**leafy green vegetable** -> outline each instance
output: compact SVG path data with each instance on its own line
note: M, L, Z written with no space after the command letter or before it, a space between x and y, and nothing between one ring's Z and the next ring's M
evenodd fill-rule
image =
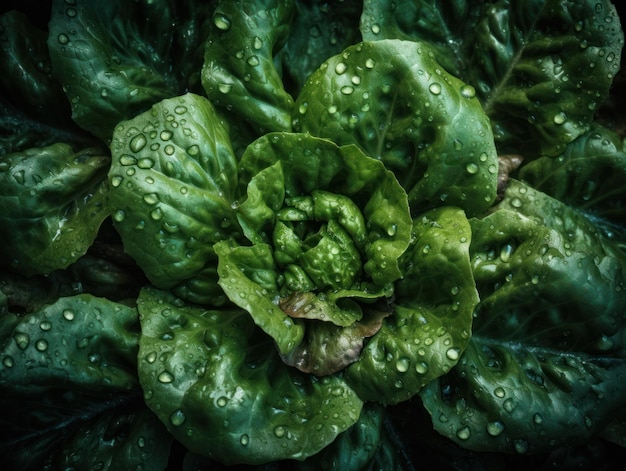
M475 90L447 72L437 62L434 50L427 43L393 40L360 43L329 59L309 78L295 104L294 129L330 139L341 145L356 144L368 155L378 159L395 172L408 193L412 211L416 213L445 203L459 206L471 213L477 213L489 207L496 197L497 158L489 121L475 95Z
M114 224L120 233L126 250L137 262L156 287L173 289L178 295L195 302L218 305L224 302L223 294L217 286L216 257L212 244L240 233L232 206L237 179L236 162L225 127L209 101L199 95L187 94L182 96L162 101L132 120L120 123L116 128L111 145L112 161L109 172L110 202Z
M446 2L414 0L394 1L365 0L361 28L365 40L398 39L429 42L436 49L439 62L451 73L473 86L493 125L495 138L500 152L528 155L559 155L566 145L587 131L595 113L608 94L613 79L620 68L620 58L624 37L615 7L608 1L565 2L558 0L534 0L522 2L500 1L481 2L478 6L466 1L455 2L451 8Z
M232 247L225 241L215 245L219 258L219 283L231 301L249 312L257 324L276 341L281 354L289 354L302 341L306 330L312 330L306 349L296 355L312 357L293 361L311 363L310 369L318 374L328 374L328 363L337 352L337 345L328 347L334 342L345 344L348 351L355 349L358 358L360 340L350 340L324 324L329 323L339 328L352 326L362 320L368 326L379 317L380 308L373 301L387 299L393 291L393 283L403 275L397 263L409 244L411 223L406 195L394 176L380 162L365 155L355 146L339 147L329 141L303 134L289 133L273 133L257 140L247 150L239 164L240 186L248 190L238 203L237 214L245 235L251 244ZM351 354L345 361L355 361Z
M285 458L303 459L316 453L359 419L362 402L341 378L331 376L321 379L300 374L282 363L273 345L264 337L259 337L259 333L245 311L210 311L183 303L168 292L147 288L139 296L139 308L142 326L139 355L139 374L146 402L167 426L169 431L189 449L228 464L239 463L258 464Z
M109 164L109 157L103 150L94 148L86 149L76 152L69 144L57 143L43 148L33 148L0 157L0 224L10 230L0 232L0 250L3 265L10 266L20 273L28 275L37 274L47 274L56 269L65 268L84 254L96 237L100 225L109 214L106 202L108 188L102 183Z
M622 70L624 5L604 0L375 1L267 0L4 1L0 21L0 413L0 463L7 469L291 470L296 469L403 470L601 469L626 459L626 268L624 75Z
M429 211L413 222L414 240L410 248L403 257L404 278L397 284L394 314L384 320L383 327L368 343L359 360L346 370L346 380L364 399L388 403L397 403L408 399L416 394L423 386L448 371L455 365L469 341L472 323L472 313L478 301L469 259L469 248L471 237L469 224L460 208L446 207Z
M293 105L293 99L285 90L279 73L275 66L273 54L283 45L289 32L289 24L294 8L294 0L267 0L260 2L220 1L213 15L213 23L205 51L204 64L202 71L202 84L208 97L218 106L227 108L245 117L260 135L273 131L291 131L291 109Z
M53 0L48 45L53 68L71 103L73 119L83 128L106 142L110 141L112 132L118 122L131 118L160 100L199 88L199 70L202 66L202 46L207 36L212 2L157 0L142 0L138 2L75 0L70 3L64 0Z
M447 375L427 385L420 393L437 430L466 447L476 450L516 451L520 453L543 451L567 444L579 443L602 430L612 418L615 410L624 407L623 383L626 373L624 330L626 255L601 234L583 215L540 192L514 180L510 182L505 198L493 213L482 219L472 220L473 235L471 253L473 270L481 300L476 309L472 340L457 367Z

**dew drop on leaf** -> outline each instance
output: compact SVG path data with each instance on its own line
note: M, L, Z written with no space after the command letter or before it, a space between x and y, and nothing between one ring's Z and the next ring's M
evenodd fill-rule
M229 31L232 25L231 19L226 16L227 15L218 14L213 18L213 22L216 27L220 30L224 32L225 32Z
M486 427L487 431L488 434L492 436L497 436L501 434L505 429L505 425L500 421L495 420L497 421L489 422Z
M170 420L171 424L175 426L179 426L183 424L186 418L184 413L179 409L175 410L170 416Z
M468 425L463 427L457 430L456 434L458 438L462 440L466 440L470 438L471 434L471 430Z
M18 347L19 348L23 350L27 348L30 342L30 337L27 333L16 332L14 335L14 339Z
M436 82L435 82L431 84L430 83L429 89L430 93L431 93L434 95L438 95L441 93L442 89L440 84Z
M168 384L173 382L174 380L174 376L170 373L168 371L164 371L158 375L157 380L162 383L164 384Z

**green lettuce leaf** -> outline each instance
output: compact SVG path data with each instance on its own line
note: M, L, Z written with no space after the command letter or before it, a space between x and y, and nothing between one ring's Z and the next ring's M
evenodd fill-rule
M619 69L624 36L614 5L609 0L573 2L563 2L559 0L535 0L520 2L496 0L476 4L466 1L454 2L414 0L365 0L360 29L365 40L398 39L429 42L436 50L438 59L449 72L473 86L492 123L499 153L519 153L525 157L536 155L556 156L562 152L567 144L587 131L595 113L608 95L610 86Z
M626 155L621 139L616 133L597 124L593 124L589 131L568 145L563 154L555 158L542 157L531 162L521 168L517 177L531 186L583 212L608 237L623 245L626 243L624 230L626 223L624 208L626 196Z
M139 375L146 402L166 426L168 430L192 452L229 464L260 464L283 459L301 460L318 452L358 420L363 403L338 375L321 379L302 374L283 364L271 342L254 324L247 313L241 310L212 311L186 304L167 292L148 287L142 291L138 302L142 328L139 355Z
M240 188L248 190L240 199L237 209L239 222L250 245L233 245L221 241L214 247L219 257L220 284L231 301L248 311L258 325L275 340L281 353L288 354L304 339L305 330L328 329L318 322L356 328L344 337L333 330L312 334L306 339L307 362L321 373L337 354L337 345L328 347L329 342L343 343L343 350L355 351L350 361L354 361L358 355L361 334L375 324L393 289L393 282L403 276L398 261L409 245L411 222L406 195L394 176L381 162L366 156L355 146L339 147L327 140L303 134L273 132L250 145L239 164Z
M110 191L109 201L114 225L121 235L125 250L133 257L152 283L159 288L171 289L179 295L194 302L219 305L226 300L217 283L216 256L212 246L215 242L237 236L240 232L233 208L237 178L236 162L225 126L208 100L198 95L187 94L165 100L131 120L120 123L116 128L111 146L112 162L109 173Z
M118 122L132 118L158 101L190 91L200 91L199 71L202 66L202 47L206 39L214 2L174 1L170 0L112 1L75 0L70 5L64 0L53 0L49 27L48 46L54 73L62 84L72 107L72 116L79 126L106 142L110 141L112 133Z
M435 51L427 43L395 40L359 43L330 58L310 77L296 101L293 120L295 130L330 139L339 145L356 144L368 155L381 161L395 173L408 194L413 213L418 214L424 210L444 204L456 205L471 213L480 213L492 204L496 197L497 158L489 121L476 97L474 88L453 77L437 61Z
M472 236L469 223L461 209L452 207L442 207L430 211L415 219L413 227L414 236L410 248L402 257L404 276L397 283L392 315L384 319L382 329L369 340L359 359L346 370L346 379L363 399L393 404L409 399L428 383L447 372L456 364L469 342L472 324L472 314L479 301L470 265L469 249Z
M274 131L291 131L291 110L293 106L293 98L285 91L280 72L275 68L274 53L283 46L290 31L290 21L294 11L294 0L236 1L219 1L213 16L212 25L206 45L202 73L202 85L207 95L215 105L226 110L226 115L234 115L231 120L235 121L245 119L255 129L257 136Z
M0 224L6 229L0 232L0 246L1 264L25 275L48 274L57 269L66 268L84 254L93 242L103 221L110 215L106 202L108 191L105 179L110 159L106 152L95 147L76 151L69 144L56 143L42 148L32 148L0 157Z
M470 250L474 275L481 300L475 310L471 342L456 367L449 373L425 387L420 394L433 419L435 429L468 449L525 453L544 452L563 446L583 443L602 432L626 402L622 387L626 378L626 354L624 335L626 256L582 214L558 201L515 180L510 180L505 197L492 214L472 221L473 236Z

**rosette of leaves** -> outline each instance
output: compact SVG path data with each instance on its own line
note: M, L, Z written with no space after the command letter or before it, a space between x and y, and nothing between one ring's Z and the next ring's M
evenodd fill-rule
M475 310L472 339L458 364L447 374L432 382L419 392L432 417L434 428L468 449L528 453L552 450L556 447L588 442L592 437L606 434L619 443L619 422L626 398L623 387L626 376L624 321L626 273L626 255L585 214L521 182L511 179L503 200L487 217L471 220L473 237L470 249L473 273L481 299ZM618 427L612 432L606 432L610 424Z
M412 225L406 194L394 176L381 162L367 156L356 146L338 146L327 140L297 133L273 133L257 140L248 147L239 164L239 188L246 193L238 199L237 216L247 241L244 245L224 241L217 243L219 284L232 302L249 312L257 325L273 338L285 362L303 370L321 376L338 371L357 359L364 340L379 329L383 318L392 313L388 304L393 292L393 284L403 275L398 261L409 245Z
M496 198L498 165L495 145L490 122L477 98L475 89L449 73L439 62L436 49L425 42L390 39L358 43L329 58L309 77L295 103L293 114L294 130L330 139L340 145L356 144L369 156L380 160L393 171L407 192L413 215L446 204L460 207L471 214L477 214L488 208Z

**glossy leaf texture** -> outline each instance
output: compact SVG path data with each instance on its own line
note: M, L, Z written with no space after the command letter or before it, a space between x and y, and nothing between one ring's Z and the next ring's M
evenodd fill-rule
M626 199L626 153L620 138L616 133L595 123L589 131L567 146L564 152L556 158L539 158L522 167L517 177L535 188L571 206L584 214L608 237L624 248L626 220L624 216L624 203Z
M90 1L78 0L69 4L64 0L53 0L49 27L48 46L55 75L61 83L71 105L73 118L79 126L108 143L118 122L132 118L158 101L190 91L200 91L199 71L202 66L202 46L208 34L208 27L214 5L210 2L175 1L165 0L131 2L119 1Z
M291 110L293 106L293 98L285 90L280 73L276 66L274 55L284 44L290 31L290 22L295 9L293 0L265 0L260 2L240 1L222 1L218 3L212 18L212 23L204 54L204 65L202 69L202 85L207 95L216 106L223 108L230 121L246 120L252 127L257 137L268 132L291 130Z
M237 237L240 231L232 206L237 180L236 159L232 150L225 126L208 100L198 95L187 94L162 101L132 120L120 123L116 128L111 146L112 162L109 172L110 194L109 203L114 225L121 235L126 252L133 257L152 283L157 287L171 289L179 295L194 302L218 305L226 300L217 284L216 256L212 245L218 241Z
M302 460L318 452L358 420L363 403L339 376L318 379L310 375L304 375L282 363L272 343L254 324L247 313L241 310L213 311L184 303L168 292L147 288L141 293L138 304L142 328L139 355L139 376L147 404L154 411L171 433L191 451L227 464L260 464L283 459Z
M7 229L0 232L0 250L3 266L10 267L23 275L48 274L57 269L65 268L80 258L92 244L104 219L109 216L106 200L108 191L105 180L110 160L107 151L97 148L89 148L76 151L69 144L56 143L46 147L29 149L0 157L0 224Z
M309 76L328 58L339 53L349 46L360 41L361 37L358 27L362 7L361 2L329 2L322 0L315 0L304 2L298 1L294 2L295 11L291 23L290 33L284 46L277 54L282 72L282 79L285 86L292 96L297 97Z
M141 466L165 469L171 438L150 411L142 404L138 392L137 363L139 319L136 308L86 294L59 298L30 309L13 296L6 297L0 292L0 342L0 401L3 411L1 419L0 451L6 459L3 464L11 469L35 470L73 466L81 468L94 466L104 470Z
M402 257L403 279L397 282L393 307L393 314L385 318L381 330L369 340L359 360L346 370L346 379L362 398L371 401L393 404L408 400L429 382L446 373L455 365L468 344L472 326L472 314L478 302L478 294L475 287L470 262L469 248L472 236L469 223L462 210L450 206L429 211L413 221L413 240L409 249Z
M588 130L595 113L608 95L610 87L619 68L624 36L615 8L610 1L587 0L582 2L551 0L536 0L524 2L496 1L481 2L479 6L467 1L457 2L450 8L447 2L412 0L399 1L364 1L361 30L365 40L396 38L430 42L436 48L442 64L451 73L472 85L492 122L499 153L521 153L526 157L536 155L556 156L562 152L567 144Z
M384 40L357 44L330 58L309 78L296 102L293 121L295 130L330 139L339 145L356 144L369 156L380 160L395 173L408 194L413 215L443 204L456 205L473 214L480 213L492 204L496 196L497 157L489 120L484 113L473 88L451 75L437 62L435 50L426 43L396 40Z
M304 134L290 133L272 133L250 144L239 165L240 189L246 193L239 199L237 213L240 224L249 243L232 246L224 242L218 244L220 284L231 301L249 312L257 324L275 340L282 354L289 354L303 341L304 350L296 354L305 370L328 375L327 365L345 352L351 363L358 355L363 338L370 335L386 306L386 300L393 292L393 282L403 276L398 261L409 245L411 222L406 194L392 173L380 162L365 155L355 146L338 147L330 141Z
M60 83L53 74L46 44L47 37L44 31L31 24L24 13L13 10L0 14L0 156L24 150L33 147L44 147L59 141L76 143L86 147L92 143L78 132L79 130L71 120L71 110Z
M545 451L561 446L583 443L600 434L624 405L623 383L626 378L623 314L626 302L623 292L626 279L626 256L581 214L560 202L515 180L511 180L504 199L493 213L481 219L472 220L473 237L471 251L473 270L481 300L476 308L471 343L452 372L425 387L420 394L432 417L435 429L468 449L529 453Z

